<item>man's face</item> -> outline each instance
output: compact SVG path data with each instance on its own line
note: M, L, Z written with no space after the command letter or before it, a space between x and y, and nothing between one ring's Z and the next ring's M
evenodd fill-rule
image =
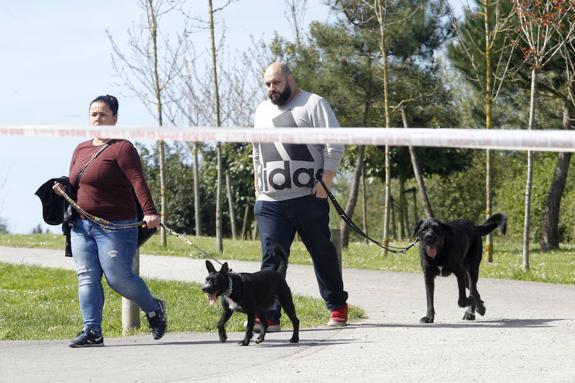
M267 94L271 102L276 105L283 105L290 97L292 93L292 89L290 85L289 79L289 75L285 75L278 71L269 70L264 73L264 82L267 92Z

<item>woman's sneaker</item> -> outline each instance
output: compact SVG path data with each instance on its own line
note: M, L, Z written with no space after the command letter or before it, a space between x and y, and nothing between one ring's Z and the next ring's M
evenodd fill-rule
M77 337L71 340L68 346L72 348L91 347L99 347L104 346L102 333L89 328L85 328L80 332L78 333Z
M159 299L156 299L160 307L160 308L151 312L146 314L149 326L151 328L153 337L156 341L162 338L166 331L167 325L166 311L166 307L165 302Z

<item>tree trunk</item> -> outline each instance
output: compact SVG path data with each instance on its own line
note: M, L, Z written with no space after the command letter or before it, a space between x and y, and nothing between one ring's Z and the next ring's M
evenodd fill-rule
M229 209L232 238L233 240L237 239L236 229L237 225L236 221L234 205L233 198L231 183L231 178L228 172L226 170L225 174L227 190L227 196Z
M410 146L409 149L410 157L414 174L420 195L426 214L427 218L433 218L433 213L431 204L429 200L425 185L424 179L418 159L414 148ZM403 127L407 129L408 128L406 112L403 107L401 110L402 117Z
M532 190L532 175L533 171L532 166L532 153L529 149L527 153L527 176L525 192L524 213L523 249L522 253L523 255L523 270L527 271L530 267L529 262L529 248L530 226L531 188ZM536 91L536 78L537 74L536 69L532 69L531 74L531 91L530 98L529 121L528 130L534 130L535 126Z
M193 165L192 163L194 182L194 203L195 225L195 233L196 237L200 237L202 235L201 214L201 201L200 184L199 173L198 150L198 143L194 143L193 146Z
M362 176L363 164L364 162L365 146L361 145L358 148L358 155L356 163L352 181L350 187L350 193L344 212L350 217L352 217L354 212L357 201L360 180ZM347 248L349 241L349 226L342 220L340 227L341 227L342 245L343 248Z
M381 4L381 0L375 0L374 3L376 16L378 20L380 36L379 37L379 46L382 58L383 80L384 95L383 96L384 106L385 128L391 128L391 123L389 107L389 85L388 62L387 52L385 39L386 35L384 15L385 10L383 8ZM389 213L390 208L389 204L390 200L391 177L390 154L390 149L389 145L386 145L384 154L385 160L384 166L385 170L384 199L383 226L383 245L386 246L389 244L389 237L388 233L389 229ZM383 250L383 255L387 256L387 250Z
M366 235L370 235L368 234L367 213L367 194L365 178L365 164L362 164L363 169L362 170L362 174L361 178L362 182L362 216L363 230ZM364 238L364 242L369 245L369 240L366 238Z
M242 227L241 238L243 240L247 239L248 237L247 233L248 229L250 207L250 203L246 204L244 214Z
M405 178L401 173L399 176L399 214L399 238L402 239L406 238L407 228L409 224L408 219L408 213L405 186Z
M485 119L485 129L491 129L492 121L492 106L493 102L492 95L492 48L490 28L490 2L482 3L484 11L485 47L485 93L484 97ZM492 178L491 151L487 148L485 161L486 171L486 203L485 214L488 219L492 214ZM493 259L493 233L489 233L486 237L485 251L488 263L492 263Z
M146 1L146 9L149 29L152 45L153 84L154 88L154 94L156 103L157 119L159 127L163 127L163 122L162 99L158 66L158 54L157 37L158 31L157 16L155 13L152 0ZM167 216L166 207L165 173L164 164L164 143L161 139L158 144L160 183L160 220L162 224L166 223ZM161 245L165 247L167 243L166 233L163 227L160 227L160 239Z
M571 153L567 152L560 152L557 157L554 174L549 190L545 207L543 227L541 233L540 242L541 250L546 251L559 248L560 236L558 226L560 214L560 209L561 201L565 187L571 158ZM570 117L569 108L565 105L563 115L563 129L570 129Z
M222 151L221 143L216 143L217 170L216 204L216 251L219 253L223 253L223 248L222 195L223 174ZM216 111L216 127L221 127L221 119L220 102L217 69L217 62L215 42L214 14L212 0L208 0L209 6L209 17L210 33L211 47L212 71Z

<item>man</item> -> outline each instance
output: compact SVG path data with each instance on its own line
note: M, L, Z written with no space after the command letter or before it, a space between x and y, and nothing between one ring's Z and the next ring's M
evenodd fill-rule
M346 326L348 316L347 293L343 288L343 282L337 252L330 240L329 219L329 206L326 192L316 178L320 176L330 190L344 150L344 145L318 145L267 143L253 145L253 153L256 195L255 211L262 247L262 270L277 268L279 261L274 255L278 248L288 256L296 231L301 238L312 258L321 295L330 311L329 326ZM255 115L255 128L287 127L338 128L339 124L328 102L319 96L297 88L295 80L286 64L277 62L270 65L264 73L264 82L269 99L263 102L257 107ZM266 313L266 320L269 326L268 331L279 331L280 310L277 304Z

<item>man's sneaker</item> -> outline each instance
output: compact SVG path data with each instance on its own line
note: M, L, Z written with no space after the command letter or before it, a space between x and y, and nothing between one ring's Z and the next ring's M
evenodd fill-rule
M281 325L279 321L266 320L268 324L267 333L274 332L280 332L281 330ZM261 322L258 317L256 317L253 331L258 334L261 330ZM247 326L247 319L244 323L244 330Z
M77 337L71 340L68 346L72 348L91 347L99 347L104 346L103 340L104 339L101 333L89 328L85 328L80 332L78 333Z
M146 314L149 326L151 328L153 337L156 341L162 338L166 331L167 325L166 311L166 307L165 302L159 299L156 299L160 307L160 308L151 312Z
M346 326L348 317L348 306L346 303L345 305L335 309L331 310L331 312L329 320L327 325L329 326L336 327L341 327Z

